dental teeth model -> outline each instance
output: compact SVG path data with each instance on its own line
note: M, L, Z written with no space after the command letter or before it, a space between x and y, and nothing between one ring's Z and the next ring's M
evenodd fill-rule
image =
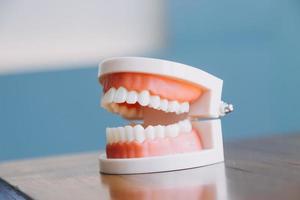
M164 60L133 57L122 57L105 60L99 65L99 81L103 87L103 95L101 101L101 106L111 112L118 114L127 120L143 120L143 124L136 124L106 129L106 154L100 155L100 171L104 173L117 174L127 174L156 172L192 168L224 161L220 117L232 111L234 106L221 102L222 80L199 69L182 64Z

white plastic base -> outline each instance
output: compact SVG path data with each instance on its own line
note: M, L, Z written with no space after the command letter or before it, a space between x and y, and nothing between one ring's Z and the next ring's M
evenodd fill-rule
M219 119L215 120L193 122L193 127L197 129L201 135L201 136L203 142L204 150L197 152L179 154L163 156L151 157L140 158L118 159L108 159L105 154L102 154L99 159L100 163L100 172L110 174L132 174L145 173L160 172L178 170L198 167L212 164L224 161L223 150L222 136L221 127L221 123Z
M143 158L119 159L107 159L105 154L100 155L100 172L108 174L132 174L145 173L160 172L177 170L193 168L212 164L224 161L223 160L223 157L218 157L216 152L213 150L202 150L204 151L190 153L173 155L167 156L149 157Z

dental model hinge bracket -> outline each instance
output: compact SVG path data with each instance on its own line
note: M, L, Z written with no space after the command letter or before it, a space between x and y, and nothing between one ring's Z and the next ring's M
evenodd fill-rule
M220 110L219 108L220 113L220 117L222 117L234 111L234 109L233 105L225 102L221 101L220 106Z

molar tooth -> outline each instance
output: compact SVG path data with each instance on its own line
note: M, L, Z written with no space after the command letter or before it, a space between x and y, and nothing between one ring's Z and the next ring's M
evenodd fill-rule
M181 104L179 110L181 113L189 112L189 103L187 102L185 102Z
M138 93L135 91L132 91L128 92L127 96L126 103L131 104L135 104L137 102L138 98Z
M165 136L165 127L161 125L156 125L158 126L154 126L154 130L155 132L156 138L164 138Z
M123 87L119 87L116 92L114 98L113 102L114 101L116 103L124 103L126 99L127 95L127 90Z
M126 139L129 143L130 142L134 140L133 130L132 126L128 126L128 125L123 129L125 129L125 133Z
M154 131L154 127L150 125L145 129L145 137L148 139L153 140L155 137Z
M167 112L168 108L168 100L164 99L160 101L160 110L162 110L166 112Z
M166 126L166 135L170 137L176 137L179 133L179 128L177 124L173 124Z
M168 108L168 112L177 112L180 106L178 102L176 101L171 101L170 103L169 101Z
M160 97L158 96L151 96L150 99L149 107L151 107L155 109L158 109L160 105Z
M106 139L108 144L110 144L114 141L113 140L111 133L111 128L106 128Z
M137 125L133 127L133 131L135 139L136 140L141 143L145 140L144 129L141 125Z
M102 103L102 105L111 103L113 100L115 95L116 89L112 87L113 88L111 88L106 92L102 98L101 105Z
M179 125L180 132L186 133L190 133L192 130L192 126L190 121L188 120L184 120L179 122L178 123L178 127Z
M141 92L138 97L138 103L143 106L147 106L148 105L150 100L150 96L149 91L145 90Z
M117 130L118 128L119 140L119 141L124 142L126 141L125 131L123 127L118 127Z

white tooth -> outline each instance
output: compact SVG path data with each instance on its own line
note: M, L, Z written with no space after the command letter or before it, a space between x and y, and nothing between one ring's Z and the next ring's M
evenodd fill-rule
M102 99L102 101L104 104L111 103L113 100L115 95L116 89L112 87L112 88L109 89L104 95Z
M151 95L150 100L149 106L153 108L158 109L160 105L160 97L158 96L152 96Z
M168 100L164 99L160 101L160 110L162 110L166 112L167 112L168 106Z
M127 96L126 101L128 104L135 104L137 102L138 98L138 93L135 91L132 91L128 92Z
M145 90L141 92L138 96L138 103L143 106L147 106L149 104L150 100L150 96L149 91Z
M113 142L115 143L119 142L119 138L118 129L116 128L112 128L112 132Z
M133 131L135 139L136 140L141 143L145 140L144 129L141 125L137 125L133 127Z
M176 101L171 101L170 103L169 101L168 108L168 112L177 112L180 106L178 102Z
M118 113L119 109L119 105L115 103L111 103L110 106L112 111L116 113Z
M180 131L180 132L185 133L190 133L192 129L192 126L190 121L188 120L182 120L184 121L180 121L178 124Z
M170 137L176 137L179 133L179 128L177 124L173 124L166 126L166 135Z
M158 126L154 126L154 130L155 132L156 138L164 138L165 136L165 127L160 125L156 125Z
M190 112L189 111L189 103L187 102L185 102L181 104L179 109L180 113Z
M154 131L154 127L150 125L145 129L145 137L148 139L153 140L155 137Z
M129 142L134 140L133 130L132 126L125 126L125 132L126 140Z
M106 128L106 139L108 144L111 144L112 142L112 138L110 134L111 134L111 128Z
M119 141L122 142L126 141L125 132L124 128L122 127L118 127Z
M126 99L127 95L127 90L123 87L119 87L116 92L113 100L115 103L124 103Z

